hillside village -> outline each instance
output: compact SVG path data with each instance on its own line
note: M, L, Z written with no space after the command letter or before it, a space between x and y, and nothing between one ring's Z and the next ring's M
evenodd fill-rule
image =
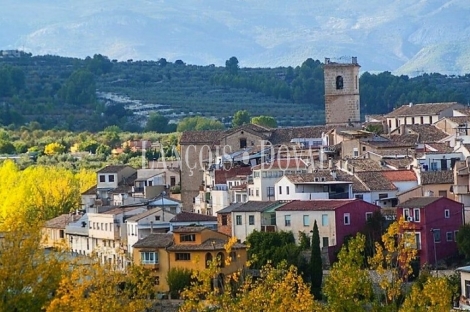
M48 239L46 248L65 240L73 254L90 255L95 251L103 262L111 263L123 270L132 263L157 269L161 288L167 291L166 274L173 266L202 270L210 259L230 257L237 260L223 268L224 275L243 268L247 259L246 238L253 232L292 231L297 241L301 231L309 236L315 220L318 225L325 268L333 262L344 241L362 230L374 213L380 211L389 222L403 218L414 236L420 264L443 268L446 259L458 253L455 237L459 229L470 217L470 133L470 108L460 103L409 103L381 116L366 116L365 120L360 120L359 65L355 57L349 63L336 63L326 59L324 68L325 80L325 125L275 129L249 124L226 130L190 131L182 133L180 140L180 160L170 162L153 162L146 168L137 169L126 165L109 165L96 172L96 185L82 194L82 207L76 211L48 221L45 229ZM231 236L239 239L229 255L224 246ZM180 186L181 194L172 194L175 186ZM195 258L207 260L196 263Z

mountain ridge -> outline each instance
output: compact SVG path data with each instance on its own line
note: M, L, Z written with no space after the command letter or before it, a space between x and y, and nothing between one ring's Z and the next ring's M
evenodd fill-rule
M221 65L232 56L237 56L242 67L271 67L300 65L306 58L321 59L329 57L357 56L363 71L390 71L396 74L414 75L419 72L436 72L459 75L470 72L470 44L470 22L467 17L470 13L470 2L463 0L448 0L443 3L439 0L398 0L387 2L373 1L366 3L334 0L318 3L295 0L288 3L280 0L263 1L245 0L234 1L220 0L199 1L195 0L165 1L136 0L131 4L123 0L50 1L46 4L36 0L5 0L2 9L4 16L0 21L0 49L20 49L37 55L50 54L83 58L99 53L114 59L157 60L162 57L172 61L180 59L187 63L202 65Z

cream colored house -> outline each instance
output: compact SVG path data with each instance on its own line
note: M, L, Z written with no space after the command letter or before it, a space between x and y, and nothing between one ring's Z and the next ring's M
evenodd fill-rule
M46 222L44 227L42 231L43 235L43 246L46 248L63 247L69 247L70 243L69 239L66 235L65 230L66 226L71 223L76 222L81 216L80 214L76 214L63 214L55 218L51 219Z
M428 103L416 104L410 103L397 108L385 116L387 120L387 125L390 132L391 132L403 125L424 124L432 124L440 120L441 118L454 116L454 109L464 108L464 105L454 102L448 102L444 103Z

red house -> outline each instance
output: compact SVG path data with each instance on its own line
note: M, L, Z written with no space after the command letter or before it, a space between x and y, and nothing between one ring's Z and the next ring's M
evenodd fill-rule
M404 217L405 223L405 231L409 233L414 233L415 237L415 243L414 247L418 249L418 255L421 265L428 264L435 266L439 261L444 259L457 253L456 235L459 229L464 223L464 209L463 204L445 197L414 197L398 205L397 210L397 218Z
M341 249L346 237L355 235L364 229L368 219L372 217L373 213L380 210L378 206L359 199L324 199L322 200L295 200L287 203L276 209L276 225L278 230L283 231L292 231L297 241L299 240L299 232L303 232L309 236L316 220L320 237L321 246L325 252L327 249L330 263L334 261L337 252Z

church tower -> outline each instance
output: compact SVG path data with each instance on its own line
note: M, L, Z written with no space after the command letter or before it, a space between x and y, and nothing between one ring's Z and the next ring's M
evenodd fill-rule
M357 57L352 57L351 63L339 63L330 61L330 58L325 58L324 71L325 95L325 109L326 125L345 125L356 126L360 124L360 105L359 82L359 72L360 66L357 62Z

